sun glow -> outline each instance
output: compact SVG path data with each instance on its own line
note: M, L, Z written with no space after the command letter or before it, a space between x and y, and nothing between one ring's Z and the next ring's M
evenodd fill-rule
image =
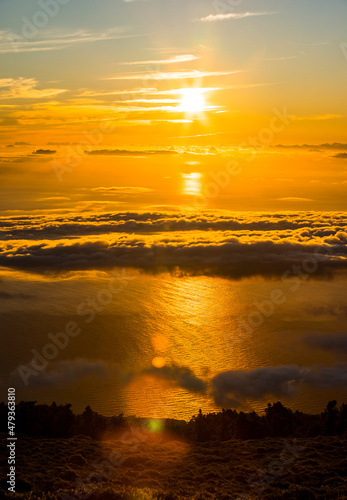
M205 100L204 95L202 89L198 88L186 88L181 91L182 96L179 107L181 111L188 113L197 113L202 112L205 108Z
M183 194L188 195L192 195L197 196L201 195L202 189L202 175L201 173L193 172L195 173L183 174L182 173L183 183L183 189L182 187Z

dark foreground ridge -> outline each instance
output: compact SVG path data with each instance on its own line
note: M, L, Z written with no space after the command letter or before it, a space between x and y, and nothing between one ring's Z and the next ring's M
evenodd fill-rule
M205 416L201 411L188 422L169 419L142 419L122 416L104 417L92 411L88 406L81 415L72 414L71 405L38 405L34 402L22 402L17 405L16 493L7 492L6 476L8 472L6 440L6 405L0 404L1 437L0 460L0 498L46 499L137 500L205 500L258 499L330 499L347 500L347 405L343 404L339 409L333 400L320 415L311 415L287 409L281 403L269 404L264 415L226 410Z
M283 406L281 402L268 405L263 416L253 412L246 413L228 409L215 413L203 414L201 410L187 422L183 420L169 419L156 419L157 427L164 428L174 439L182 439L194 442L215 441L224 441L232 439L248 440L269 437L311 437L347 434L347 404L343 404L339 409L335 400L329 402L324 412L317 415L307 414L297 411L293 411ZM75 415L71 409L71 404L61 405L54 403L50 405L22 401L16 407L16 433L24 434L28 436L43 438L70 438L80 434L97 439L104 439L105 434L114 432L121 429L126 430L134 425L145 426L149 423L155 427L154 420L132 417L126 417L122 414L112 417L106 417L99 414L87 406L82 414ZM3 401L0 405L0 432L7 433L7 407Z

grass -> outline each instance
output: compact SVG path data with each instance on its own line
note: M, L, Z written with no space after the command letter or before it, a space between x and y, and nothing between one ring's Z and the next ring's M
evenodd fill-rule
M283 438L265 438L260 440L213 442L194 444L140 434L134 429L132 435L108 437L108 441L97 441L81 435L70 439L40 439L18 436L16 469L17 473L16 494L8 493L5 477L8 472L6 441L2 434L0 461L1 471L0 498L22 498L33 500L80 498L94 500L183 500L187 499L200 500L214 499L223 500L240 498L257 499L334 499L347 500L347 439L328 436L296 440L298 447L306 449L285 455L287 448L283 443ZM281 463L281 457L287 457L285 463ZM287 444L292 445L293 439L288 439Z

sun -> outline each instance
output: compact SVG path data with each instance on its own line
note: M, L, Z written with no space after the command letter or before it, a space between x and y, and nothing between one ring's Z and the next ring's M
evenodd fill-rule
M202 89L198 88L187 88L181 90L182 97L180 102L179 109L184 112L189 113L197 113L202 112L205 108L205 101Z

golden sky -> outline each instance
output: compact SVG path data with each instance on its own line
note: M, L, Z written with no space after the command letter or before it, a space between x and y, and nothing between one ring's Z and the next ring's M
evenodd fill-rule
M39 2L15 0L0 3L0 175L6 188L0 210L97 210L134 208L146 210L154 206L241 210L336 210L344 208L345 186L347 102L345 96L347 53L345 38L346 3L342 1L257 1L127 0L43 0Z

